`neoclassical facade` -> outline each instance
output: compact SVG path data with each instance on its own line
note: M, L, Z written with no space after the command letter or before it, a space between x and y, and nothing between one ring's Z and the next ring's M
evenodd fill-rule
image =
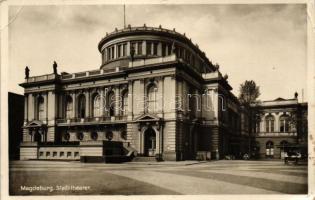
M274 100L270 101L264 101L256 104L254 107L258 112L257 113L256 123L254 127L254 133L256 144L256 146L261 158L284 158L284 152L286 152L288 148L296 147L299 148L303 147L307 147L307 103L299 103L297 97L297 92L293 99L288 99L278 98Z
M157 157L163 160L183 160L196 159L201 157L209 159L221 159L226 155L243 153L248 151L249 128L247 124L248 117L238 100L231 92L232 88L227 81L228 77L221 75L218 64L214 65L206 56L202 50L183 34L160 27L128 27L108 34L99 42L98 47L102 60L99 69L70 74L65 72L57 73L57 63L53 63L53 73L40 76L29 76L30 70L26 68L25 82L20 84L25 90L25 112L23 130L23 141L20 146L20 159L38 159L85 160L89 159L104 160L110 157ZM279 124L286 115L281 114L282 118L278 118L278 114L268 111L267 115L263 117L264 123L268 122L266 134L275 130L288 130L286 124L278 126L268 123L274 118ZM257 137L264 141L263 136L259 133Z
M35 77L27 76L24 83L20 84L25 90L25 111L23 131L23 141L21 145L21 159L79 159L83 156L101 156L132 153L138 156L159 156L166 160L178 160L195 159L198 151L207 152L207 156L221 157L228 151L230 135L234 136L241 135L240 128L237 124L239 109L238 102L231 92L232 88L227 81L227 77L223 77L219 71L218 65L213 65L202 51L184 35L172 30L149 27L129 27L107 34L99 43L98 48L102 58L100 69L70 74L64 72L57 74L57 63L54 64L54 73ZM233 120L233 129L229 128L228 116ZM105 148L110 143L122 144L115 147ZM219 131L231 130L225 134L219 134ZM227 109L231 116L221 113Z

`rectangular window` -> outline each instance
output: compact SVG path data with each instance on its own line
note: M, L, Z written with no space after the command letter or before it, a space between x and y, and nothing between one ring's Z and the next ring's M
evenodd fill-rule
M162 47L162 55L163 57L166 56L166 46L163 42Z
M122 54L121 51L121 45L117 45L117 57L120 58Z
M280 132L285 132L285 124L284 120L281 120L280 123Z
M270 132L274 132L274 121L272 120L269 122L271 123L270 128Z
M137 55L142 55L142 42L138 42L137 51Z
M114 49L115 49L113 45L111 48L111 59L114 59L115 58Z
M180 58L182 58L182 49L178 47L177 49L176 47L178 54L176 55Z
M151 49L152 43L151 42L147 42L146 45L146 54L148 55L152 55Z
M137 43L133 42L134 43L131 43L130 47L131 45L130 49L130 53L132 48L134 49L134 54L137 55Z
M269 121L270 120L266 121L266 132L269 132L270 130L269 126L270 127Z
M111 58L110 53L111 49L109 48L107 48L107 60L109 61Z
M158 53L157 54L158 48L158 43L153 43L153 55L157 55Z
M71 152L67 152L67 157L71 157Z
M122 55L123 57L127 56L127 44L123 44L122 47L123 47L122 51Z
M168 54L166 55L171 55L172 51L171 53L172 49L172 45L170 44L167 46L168 50Z

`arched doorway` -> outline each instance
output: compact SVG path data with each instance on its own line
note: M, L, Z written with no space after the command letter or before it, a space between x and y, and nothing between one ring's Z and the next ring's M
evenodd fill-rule
M42 142L42 138L40 133L38 129L37 129L33 130L33 132L34 136L33 134L34 140L34 142L38 142L38 143Z
M144 136L144 154L147 156L155 156L156 146L156 134L154 129L153 128L149 128L145 131Z

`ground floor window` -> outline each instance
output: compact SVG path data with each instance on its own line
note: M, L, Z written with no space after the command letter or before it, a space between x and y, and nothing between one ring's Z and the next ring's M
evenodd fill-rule
M274 143L272 141L268 141L266 144L266 157L273 157L274 155Z

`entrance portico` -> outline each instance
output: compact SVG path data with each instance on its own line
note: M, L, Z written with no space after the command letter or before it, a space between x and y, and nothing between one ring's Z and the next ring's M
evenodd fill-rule
M139 154L143 156L152 156L161 155L163 152L163 132L162 134L163 127L162 129L163 124L160 118L157 117L153 115L152 115L147 114L140 117L136 120L138 124L139 135L138 136L139 143L138 151L139 149Z

